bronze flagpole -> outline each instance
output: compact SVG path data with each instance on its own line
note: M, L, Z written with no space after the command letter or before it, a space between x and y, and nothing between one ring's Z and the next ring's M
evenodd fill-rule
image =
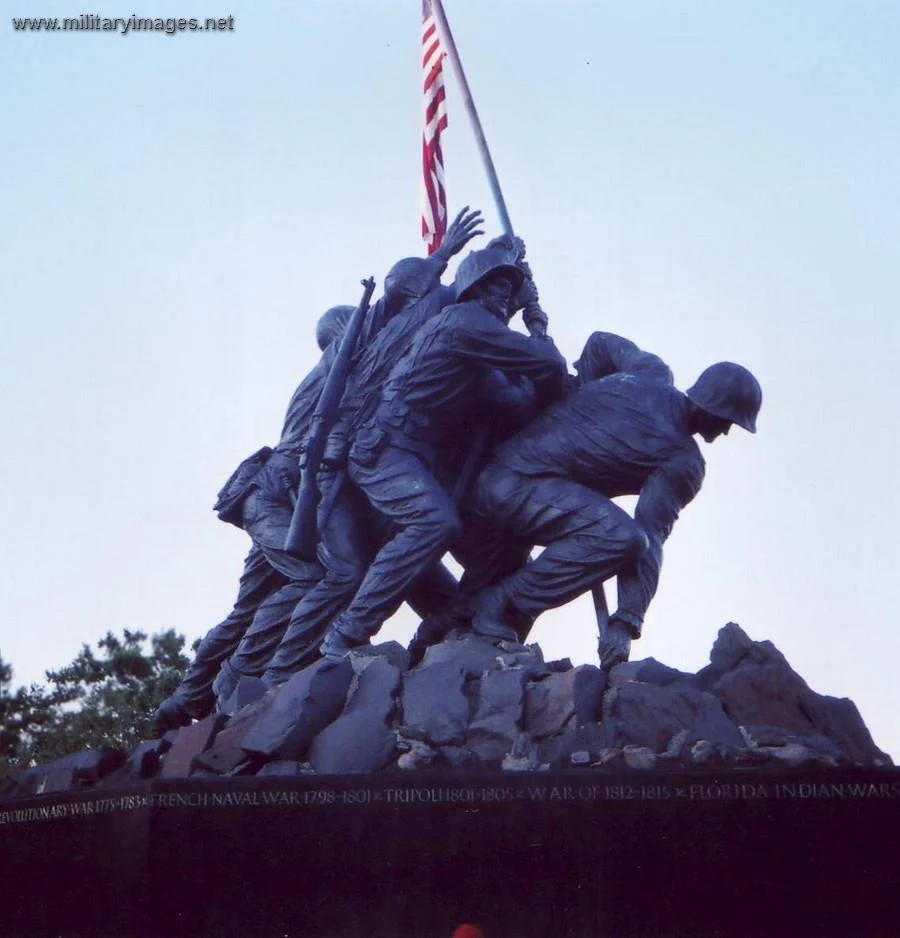
M505 201L479 116L441 0L429 0L439 30L458 81L464 105L469 116L504 233L512 237L514 233ZM454 487L453 498L459 504L475 470L475 464L483 451L487 435L482 427L476 438ZM609 613L603 583L599 582L593 586L592 594L601 642L605 635Z
M462 96L464 105L469 116L504 233L512 237L513 230L495 168L466 76L461 63L456 45L445 14L441 0L430 0L432 10L449 58L454 70Z

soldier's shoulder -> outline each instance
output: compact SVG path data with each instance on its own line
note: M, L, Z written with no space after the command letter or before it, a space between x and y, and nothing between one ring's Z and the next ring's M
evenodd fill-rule
M440 284L428 295L432 300L438 303L443 307L455 304L457 301L455 288L451 285Z

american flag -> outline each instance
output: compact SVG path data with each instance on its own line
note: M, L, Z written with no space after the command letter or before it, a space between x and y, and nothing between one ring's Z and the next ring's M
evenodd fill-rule
M447 228L447 210L441 142L441 134L447 126L443 72L443 53L432 10L430 0L423 0L422 49L424 119L423 140L423 183L422 236L428 243L429 256L439 247Z

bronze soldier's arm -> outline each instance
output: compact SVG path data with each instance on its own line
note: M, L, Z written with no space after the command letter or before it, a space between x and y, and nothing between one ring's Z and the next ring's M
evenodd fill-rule
M680 512L695 496L701 487L704 473L704 463L699 454L692 457L686 456L670 462L654 472L642 487L635 512L635 519L648 538L648 547L641 557L624 568L618 576L619 607L610 620L626 626L634 638L640 637L644 617L657 588L663 553L663 543L669 535Z
M579 360L574 364L582 382L598 379L615 373L627 373L671 385L674 380L671 370L657 355L641 349L631 340L609 332L595 331L588 339Z
M497 369L492 369L485 377L483 389L485 402L490 405L491 421L500 423L503 429L502 438L506 438L525 426L540 412L542 401L532 380L520 375L508 375Z
M469 328L458 321L454 326L451 342L451 351L461 358L510 374L522 375L532 380L549 401L562 396L567 376L567 369L565 360L552 342L523 335L497 322L486 320L477 327Z

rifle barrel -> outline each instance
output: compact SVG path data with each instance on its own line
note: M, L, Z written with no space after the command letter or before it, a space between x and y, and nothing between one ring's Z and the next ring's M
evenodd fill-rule
M334 425L361 331L375 286L374 277L361 281L364 288L363 296L344 333L338 352L326 378L310 424L310 437L306 452L306 463L301 476L299 491L284 549L288 552L306 559L315 559L317 540L317 518L318 496L317 476L329 435Z

